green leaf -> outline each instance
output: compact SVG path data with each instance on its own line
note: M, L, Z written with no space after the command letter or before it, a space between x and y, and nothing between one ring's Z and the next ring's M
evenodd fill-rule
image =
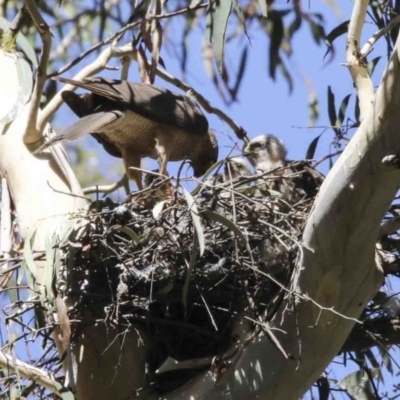
M318 142L322 134L321 134L312 140L307 150L305 159L313 159L314 157Z
M375 69L378 63L381 58L381 56L377 56L379 57L376 57L368 63L367 68L368 73L371 77L372 76Z
M58 391L62 400L75 400L75 397L73 393L68 389L64 386L58 382L55 382L55 387Z
M379 369L380 365L372 351L369 349L365 350L364 349L364 353L366 357L370 362L372 366L376 369Z
M270 13L269 19L270 21L270 36L269 59L269 74L271 78L275 80L275 76L276 68L282 63L281 58L279 54L280 47L284 36L284 25L281 13L275 10Z
M230 220L220 214L215 212L211 210L203 210L201 214L210 220L218 222L225 226L232 231L246 243L247 239L240 229Z
M356 121L359 122L360 122L360 111L359 100L358 96L356 96L355 107L354 113Z
M45 240L45 249L46 261L43 273L43 284L41 287L41 296L40 296L42 304L44 304L46 297L52 305L54 298L52 287L54 274L54 262L57 243L57 236L55 233L50 240L49 234Z
M341 127L342 127L345 116L347 109L347 108L351 95L347 95L342 101L338 114L337 120L336 122L336 126L340 128Z
M300 29L302 22L302 20L300 12L296 12L296 14L295 18L289 26L288 29L288 34L289 38L292 38L294 33Z
M60 241L58 246L61 248L66 245L69 239L71 233L75 227L78 228L78 226L79 220L75 219L76 218L71 218L66 222L62 224L62 228L60 228L60 234L59 232Z
M318 379L317 384L318 388L319 400L329 400L330 391L330 387L328 378L326 376L322 376Z
M236 100L237 94L244 75L245 67L246 67L248 51L248 47L246 46L243 50L240 61L239 69L237 75L236 81L233 89L230 90L230 93L233 100Z
M217 67L221 75L223 75L224 69L224 58L225 38L228 21L232 6L232 0L211 0L207 16L207 23L206 34L209 41L213 46Z
M118 231L124 233L130 237L135 244L139 244L140 240L140 238L133 230L128 227L119 225L113 225L108 231L108 233L110 233L114 231Z
M24 259L23 264L24 262L26 266L34 280L38 279L37 278L37 268L34 259L32 246L34 242L37 228L37 224L35 227L28 236L25 240L24 245Z
M339 37L347 33L350 20L348 20L335 27L325 38L325 43L326 43L328 47L326 52L323 58L324 60L331 50L333 53L333 42Z
M204 234L200 219L199 213L194 199L188 191L184 188L182 188L186 201L188 205L189 209L194 225L197 234L198 242L200 250L200 258L204 253L205 245L205 241Z
M267 0L259 0L259 3L261 11L263 15L263 17L268 17L267 2Z
M328 112L330 123L332 128L335 128L337 119L335 104L335 97L332 91L331 86L328 86L328 90L327 95L328 99Z
M280 58L279 67L279 68L288 85L289 89L289 93L291 93L293 90L293 80L286 66Z
M316 44L320 44L321 40L326 38L325 32L323 26L314 22L314 21L310 19L308 20L311 31L313 38L316 43Z
M309 110L309 126L314 126L319 117L319 105L318 100L316 94L314 90L312 90L309 94L308 106Z
M183 289L182 297L182 301L184 305L185 310L186 309L187 301L187 297L189 290L190 282L193 270L195 266L197 260L199 245L198 236L196 232L196 230L194 233L192 249L189 264L187 273L185 279L185 283Z
M349 395L355 400L378 400L374 394L370 392L367 388L363 386L368 380L368 376L366 372L361 370L349 374L343 379L336 383L340 388L346 390Z

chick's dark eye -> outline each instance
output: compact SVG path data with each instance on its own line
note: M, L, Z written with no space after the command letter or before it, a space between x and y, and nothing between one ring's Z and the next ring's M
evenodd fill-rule
M259 149L263 147L263 143L254 143L252 147L255 151L256 150Z

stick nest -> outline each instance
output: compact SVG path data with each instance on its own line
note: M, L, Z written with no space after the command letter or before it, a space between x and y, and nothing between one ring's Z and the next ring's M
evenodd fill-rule
M116 204L109 199L94 202L86 215L75 216L79 221L66 226L58 247L61 255L56 290L63 297L67 296L74 301L68 313L71 321L81 321L83 311L94 310L94 320L105 319L121 327L140 326L146 333L149 342L148 363L149 381L163 391L173 389L169 382L180 383L190 377L194 370L172 371L164 365L168 358L178 361L197 360L223 354L235 339L233 331L240 324L245 323L260 327L271 318L283 287L287 286L299 252L299 241L314 199L306 195L294 204L284 199L280 193L256 186L254 177L241 177L229 182L222 182L219 178L200 183L191 194L180 187L175 189L176 200L170 201L156 197L161 194L156 180L148 191L146 207L139 195L122 204ZM79 336L80 322L72 322L73 332ZM194 362L196 371L205 365Z

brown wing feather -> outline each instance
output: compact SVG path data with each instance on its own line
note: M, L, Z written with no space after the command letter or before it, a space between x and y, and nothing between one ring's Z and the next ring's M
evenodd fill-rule
M121 111L115 111L111 112L102 112L91 114L81 118L77 121L71 125L66 128L44 145L41 149L44 149L51 146L56 143L68 141L76 139L90 132L102 130L106 126L119 118L123 115Z
M94 109L92 94L85 94L79 95L71 91L65 91L60 94L63 100L77 116L81 118L89 115L93 113L93 107ZM105 135L101 133L95 133L88 131L85 133L90 133L103 147L109 154L115 157L122 158L121 152L114 142ZM103 107L97 107L97 112L101 112Z
M152 85L116 80L112 80L99 77L91 78L87 78L82 82L70 79L58 77L57 80L91 91L95 96L99 96L102 99L93 99L93 106L104 104L104 99L109 100L110 104L107 106L116 105L131 110L142 116L154 121L178 127L185 130L190 133L199 134L206 134L208 130L208 121L195 101L188 96L180 95L166 89Z

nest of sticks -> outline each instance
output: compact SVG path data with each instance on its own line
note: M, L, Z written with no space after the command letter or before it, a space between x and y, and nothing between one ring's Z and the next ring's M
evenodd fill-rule
M170 383L180 384L206 365L208 358L223 354L234 340L232 330L238 316L255 326L272 318L283 290L288 284L299 253L299 240L315 198L306 195L295 203L284 198L279 192L259 187L260 180L250 176L223 183L220 179L209 179L202 182L190 193L180 186L175 187L175 201L159 197L161 182L155 180L148 190L146 205L138 195L121 204L115 203L109 199L93 202L87 214L78 216L59 245L60 257L60 269L55 286L59 294L74 300L68 312L73 332L78 335L84 311L88 309L101 310L95 319L107 319L122 328L138 324L144 329L150 343L147 368L149 381L162 391L173 389ZM191 359L191 368L175 366ZM174 360L174 368L169 367L168 360ZM278 179L292 180L290 176ZM296 173L297 178L302 175L301 171Z

